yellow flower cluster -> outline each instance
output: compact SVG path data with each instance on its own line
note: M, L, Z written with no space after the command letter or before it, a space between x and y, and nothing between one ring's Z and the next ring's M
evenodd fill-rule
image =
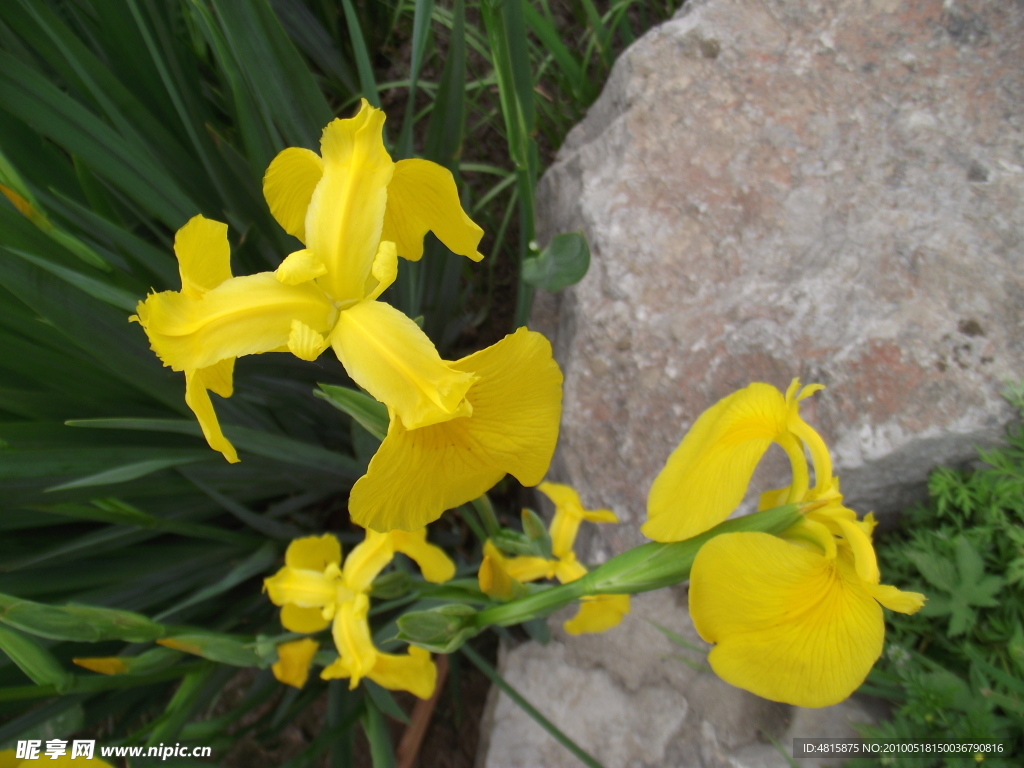
M343 563L340 542L331 534L293 540L286 551L285 566L265 581L265 588L274 604L282 607L280 619L285 629L300 633L317 632L330 626L339 657L320 672L323 679L349 678L351 689L364 677L392 690L406 690L423 699L429 698L434 689L437 675L436 668L427 651L411 645L406 654L395 655L382 652L373 643L368 623L369 591L374 579L399 551L419 565L426 580L435 583L447 581L454 576L455 566L441 549L426 541L426 528L416 532L393 531L388 533L367 531L365 540L353 549ZM272 668L278 680L300 688L304 685L319 644L314 640L306 638L278 645L278 661Z
M555 579L564 584L577 580L587 573L586 567L577 561L573 547L581 522L618 523L618 517L610 510L585 510L576 491L568 486L544 481L537 488L555 503L556 510L549 529L553 559L531 556L518 556L507 559L489 539L485 544L478 579L482 591L490 596L507 599L514 594L513 582L531 582L542 578ZM630 595L596 595L582 598L578 614L563 624L565 631L573 635L603 632L618 625L630 609Z
M234 359L251 354L287 351L304 360L314 360L330 345L354 382L389 408L390 426L384 442L350 495L351 519L373 530L417 530L449 508L478 497L509 472L528 487L542 480L556 443L561 401L561 374L544 336L522 329L489 348L454 362L444 361L418 324L378 298L397 278L398 258L420 259L425 235L430 230L454 252L478 261L482 230L462 211L452 173L441 166L418 158L393 162L383 144L384 113L364 102L355 118L333 120L323 131L320 155L303 148L286 148L271 162L262 184L269 208L281 226L306 246L286 257L276 271L236 277L231 274L227 225L197 215L178 231L174 242L183 289L152 294L139 304L135 315L164 365L185 373L187 403L196 415L208 443L230 462L239 461L234 447L223 434L208 392L232 396Z
M882 606L903 613L915 613L923 604L925 596L882 585L871 538L875 520L870 514L862 521L843 504L825 441L799 416L799 402L824 387L815 384L802 389L794 379L785 395L767 384L754 383L716 403L697 420L655 480L648 498L648 518L642 532L659 542L679 541L700 534L724 520L742 499L758 462L773 442L783 447L792 465L791 485L761 494L759 508L766 509L788 503L801 503L804 518L777 537L757 532L729 533L714 537L699 550L691 570L690 613L702 639L715 645L708 657L711 666L722 679L769 699L814 708L841 702L861 684L882 651L884 632ZM815 483L812 488L805 452L812 457Z

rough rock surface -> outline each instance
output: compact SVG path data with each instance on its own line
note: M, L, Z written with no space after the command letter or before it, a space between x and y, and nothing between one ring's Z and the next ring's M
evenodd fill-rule
M651 481L693 420L720 397L757 379L784 388L794 376L829 387L801 408L832 448L848 505L885 514L919 497L933 465L967 461L978 444L996 442L1012 412L999 395L1004 381L1024 374L1024 2L999 0L694 0L675 19L648 33L621 56L601 97L569 137L539 186L539 241L561 231L584 230L592 247L592 268L583 282L557 296L538 295L531 326L550 335L566 377L561 441L552 476L577 487L588 506L615 508L625 525L583 527L579 554L594 563L643 541L639 530ZM733 730L733 713L753 705L717 681L714 694L701 692L712 684L663 659L669 648L656 632L629 619L625 654L596 656L615 633L598 638L561 638L546 648L527 646L508 653L503 668L564 727L610 766L772 765L757 738L758 717ZM481 760L490 768L543 767L575 764L504 703L496 705L494 732ZM760 490L784 483L785 457L769 453L753 483ZM705 716L700 708L713 699L732 702Z
M960 462L973 455L973 445L997 440L1011 411L999 395L1005 379L1024 375L1024 6L1021 2L943 0L697 0L675 19L648 33L620 58L601 97L569 137L539 187L540 237L581 228L590 240L594 262L585 280L558 296L539 296L532 326L552 335L567 379L558 473L581 488L585 499L642 521L650 481L696 416L722 396L757 379L784 388L793 376L829 386L803 409L833 449L846 500L861 511L891 512L919 494L928 471L938 462ZM607 538L606 554L641 541L635 524Z
M505 679L559 728L609 768L787 768L788 763L767 736L789 747L794 737L857 737L853 723L871 722L872 714L855 699L823 710L808 710L766 701L724 683L707 668L702 653L672 644L651 622L655 622L675 632L695 647L707 649L689 622L684 588L678 587L634 597L632 611L619 626L602 635L570 637L561 630L561 620L570 617L575 609L564 610L550 621L554 640L545 647L532 642L502 653L500 664ZM505 696L492 689L479 759L479 768L577 768L583 764Z

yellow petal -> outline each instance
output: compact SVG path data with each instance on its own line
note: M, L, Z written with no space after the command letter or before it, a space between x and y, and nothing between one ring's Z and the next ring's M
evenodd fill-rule
M791 487L789 486L783 488L766 491L761 493L759 497L758 507L758 511L772 509L786 504L790 494Z
M365 539L352 550L345 561L343 572L346 586L354 592L362 592L368 589L381 570L393 559L394 551L392 539L388 534L384 534L371 530L367 530Z
M416 429L451 419L460 412L460 405L474 380L473 371L460 371L442 361L433 344L415 323L395 308L382 302L366 300L341 312L331 338L331 344L350 377L373 397L392 408L407 429Z
M506 601L514 598L516 592L513 580L503 566L503 559L494 559L485 554L478 571L478 586L483 593L495 599Z
M379 653L373 645L367 620L370 599L364 594L359 594L352 600L342 603L333 624L333 637L340 656L339 661L346 674L336 675L350 677L349 689L354 689L361 678L368 675L373 668ZM327 672L335 666L333 664L320 675L324 679L330 679Z
M273 576L265 579L264 584L270 599L275 605L282 606L289 603L302 607L323 607L336 601L338 579L335 571L335 575L330 575L321 571L296 568L285 566Z
M884 625L880 606L864 588L852 567L761 532L718 535L700 549L691 570L690 611L697 631L705 641L717 644L708 657L710 665L721 678L767 699L808 707L824 707L843 701L861 684L883 648Z
M17 768L28 761L16 757L16 750L12 749L0 751L0 768Z
M341 544L333 534L327 533L320 536L312 536L295 539L289 544L285 554L285 565L293 568L320 571L325 571L329 565L339 566L341 562Z
M410 645L407 655L395 655L378 652L376 662L368 677L382 687L392 690L406 690L421 699L428 699L433 695L437 678L437 671L428 651Z
M310 249L303 249L290 254L283 260L274 274L277 280L288 285L295 285L312 280L326 273L327 268Z
M893 586L874 584L867 587L869 593L880 603L887 608L900 613L909 614L915 613L922 608L927 599L925 595L919 593L902 591Z
M308 361L315 361L328 345L326 338L318 332L296 319L292 321L290 333L287 346L289 351L298 358Z
M207 368L186 372L186 382L185 401L194 414L210 447L222 453L228 462L235 463L239 461L236 450L223 434L207 388L219 387L221 392L225 391L225 378L229 396L232 389L230 372L233 368L234 358L229 358ZM225 368L229 371L225 376Z
M292 321L296 319L319 333L327 334L334 324L338 312L332 302L315 284L285 285L268 272L226 280L197 300L177 292L152 293L139 307L139 318L149 337L153 349L165 364L176 370L191 370L208 367L224 359L270 351L286 346L291 335Z
M76 665L97 673L107 675L116 675L123 674L129 671L129 667L121 657L91 657L89 658L73 658L72 662Z
M849 546L854 560L856 572L861 579L869 584L875 585L879 583L880 577L876 556L870 538L856 522L836 517L836 522L842 530L845 544Z
M816 551L828 558L833 559L837 558L837 546L835 537L830 529L822 523L811 519L803 518L782 532L781 537L788 541L797 541L806 542L814 546Z
M581 578L587 573L587 568L577 561L574 553L570 553L556 561L555 570L555 576L561 583L566 584Z
M419 565L425 580L432 583L443 583L453 578L455 573L455 565L441 548L427 542L427 531L425 527L417 532L393 531L390 534L395 552L403 553Z
M269 165L263 180L263 192L272 214L285 231L306 243L305 220L312 195L323 174L323 162L316 153L304 148L290 147L280 152Z
M792 480L785 498L779 505L799 501L805 498L809 484L809 476L807 462L803 443L789 432L778 435L775 442L782 447L789 458L792 474Z
M833 477L831 460L827 446L819 434L799 417L798 413L794 410L791 414L788 425L790 431L806 444L811 456L815 472L815 484L812 495L817 498L830 489Z
M366 298L372 300L378 298L386 289L392 285L397 277L398 268L396 247L392 241L382 240L379 246L372 265L370 278L365 289Z
M570 635L601 633L618 625L624 616L630 612L630 600L629 595L601 595L582 598L579 610L573 618L564 622L563 627Z
M497 548L489 538L485 543L483 549L483 557L489 557L493 562L494 566L504 571L512 579L521 583L531 582L544 578L554 578L559 561L529 556L519 556L507 558Z
M305 222L306 244L327 267L327 273L319 281L336 301L357 301L364 298L364 289L379 242L388 197L387 188L394 172L394 165L383 144L384 113L364 101L356 117L346 120L336 119L325 127L321 141L321 153L324 165L323 175L311 197Z
M280 622L285 629L292 632L305 633L314 633L326 628L330 623L330 619L324 618L322 607L301 607L291 603L287 603L281 607Z
M443 511L476 498L509 472L527 487L542 481L556 444L561 406L561 372L552 358L550 343L541 335L522 328L491 347L450 365L455 370L475 373L479 378L465 395L472 407L472 415L413 430L407 430L400 419L392 419L387 436L371 461L367 474L356 483L350 495L350 515L357 524L378 530L415 530L440 516Z
M387 203L382 238L396 243L399 256L414 261L420 259L423 252L423 237L430 230L453 252L477 261L484 257L477 249L484 231L468 217L462 208L453 176L447 168L426 160L418 159L407 159L396 162L394 173L387 190Z
M789 409L781 393L769 384L754 383L718 402L699 417L654 481L648 499L648 520L641 529L647 537L664 542L683 540L702 533L725 519L741 501L757 464L773 440L785 430Z
M556 558L560 558L572 551L581 520L598 523L614 523L618 521L617 516L609 510L604 509L589 511L584 509L576 491L570 486L548 482L544 482L538 485L538 490L545 494L555 504L556 510L549 530L552 540L552 551Z
M280 682L301 689L306 683L311 663L319 647L319 643L309 638L303 638L295 641L283 643L277 646L278 660L271 668L276 679Z
M174 248L179 264L179 271L182 283L182 293L191 298L198 299L207 291L212 289L231 278L230 259L230 247L227 236L228 225L197 215L180 228L175 235Z

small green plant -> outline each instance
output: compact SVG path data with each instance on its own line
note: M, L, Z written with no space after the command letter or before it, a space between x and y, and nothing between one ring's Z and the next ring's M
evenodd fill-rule
M895 584L921 590L930 599L917 615L890 614L885 653L861 691L883 697L894 703L892 720L866 730L865 737L916 740L1013 741L1008 757L986 756L983 765L1018 765L1024 749L1024 425L1018 422L1009 428L1005 446L980 452L980 465L967 470L936 468L929 480L929 501L907 512L899 529L884 536L878 544L879 567ZM973 756L883 759L885 765L926 767L977 764ZM1010 386L1004 396L1024 415L1024 385ZM851 768L879 764L877 759L852 760Z

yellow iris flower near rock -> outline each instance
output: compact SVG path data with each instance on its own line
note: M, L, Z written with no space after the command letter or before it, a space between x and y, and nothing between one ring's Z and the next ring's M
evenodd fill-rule
M437 584L451 579L455 571L454 565L441 549L426 542L426 529L411 533L400 531L386 533L368 531L365 540L354 548L342 564L341 544L332 534L293 540L286 551L284 567L263 582L271 601L282 608L281 624L291 632L312 633L330 627L340 657L320 672L323 679L348 678L353 689L364 676L388 689L408 691L425 700L432 695L436 680L436 668L427 651L411 646L406 654L387 654L373 645L368 622L369 592L373 580L398 552L405 554L419 565L426 580ZM316 649L316 642L308 638L278 646L279 661L272 669L279 680L300 688L304 683Z
M485 544L478 580L482 591L494 597L507 598L512 596L511 580L529 582L543 578L556 579L564 584L577 580L587 573L586 567L577 561L573 547L581 522L618 523L618 517L610 510L585 510L576 491L569 486L544 481L537 488L555 503L556 510L549 529L553 559L530 556L505 557L489 539ZM630 610L630 595L597 595L582 597L579 612L563 624L565 631L573 635L603 632L617 625Z
M303 148L286 148L271 162L264 179L264 195L276 220L307 247L288 255L276 271L236 277L231 275L227 225L196 216L174 238L183 290L150 294L138 307L136 316L164 364L186 375L186 402L196 415L209 444L231 462L239 461L235 449L223 434L208 392L232 396L234 360L241 356L279 350L312 361L330 345L354 381L389 409L390 429L366 476L355 485L350 506L353 520L373 530L417 530L447 509L473 499L510 472L526 486L542 480L554 449L560 413L561 375L546 339L523 329L485 350L455 362L445 362L416 323L377 297L397 278L397 258L420 259L428 229L454 252L478 261L481 230L463 211L449 170L419 158L393 162L382 144L383 113L364 102L355 118L333 120L323 131L320 155Z
M754 468L773 441L781 445L791 460L793 482L788 487L761 494L761 509L794 502L806 504L803 519L777 537L756 532L730 533L714 537L699 550L691 570L690 611L697 631L705 641L715 644L707 659L716 673L728 682L769 699L809 707L827 706L844 700L861 684L882 651L884 636L883 606L902 613L914 613L924 604L924 596L881 584L871 537L875 522L871 514L860 522L853 511L843 506L827 447L819 435L799 417L798 402L822 388L819 384L801 388L795 379L785 395L767 384L755 383L721 400L698 419L652 485L644 534L658 541L678 541L701 533L726 518L744 496ZM805 449L812 457L815 485L811 487Z

